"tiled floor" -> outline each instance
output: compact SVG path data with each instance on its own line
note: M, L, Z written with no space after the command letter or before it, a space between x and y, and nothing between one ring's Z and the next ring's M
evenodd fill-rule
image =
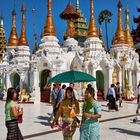
M136 107L137 106L135 102L136 101L132 102L124 102L123 104L123 108L120 108L120 111L116 112L107 112L107 108L106 106L107 102L101 102L102 108L102 116L100 124L101 132L100 130L101 136L101 140L139 140L140 138L140 121L136 122L138 123L133 123L132 120L134 118ZM22 133L25 137L25 139L34 140L63 140L62 136L61 131L57 131L56 129L52 129L50 128L50 124L48 122L49 117L48 113L52 112L51 111L51 107L49 104L41 103L39 104L21 104L22 107L23 105L24 111L24 117L23 115L24 120L23 124L20 124L20 128L22 132ZM6 129L4 123L4 106L5 102L4 101L0 101L0 129L0 140L5 140L6 134ZM74 136L73 140L78 140L79 138L79 128L78 128ZM80 105L82 105L81 102Z

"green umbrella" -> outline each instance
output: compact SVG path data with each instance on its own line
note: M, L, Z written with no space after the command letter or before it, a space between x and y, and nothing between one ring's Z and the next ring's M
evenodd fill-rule
M49 80L49 82L53 82L68 83L83 82L87 82L96 81L96 80L97 79L92 76L86 73L79 71L72 70L70 71L64 72L57 75L53 77Z

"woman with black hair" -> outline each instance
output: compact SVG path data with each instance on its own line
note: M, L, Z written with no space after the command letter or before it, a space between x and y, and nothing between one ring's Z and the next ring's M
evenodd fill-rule
M62 117L62 124L61 126L63 134L64 140L72 140L72 138L75 132L77 124L77 120L76 115L80 113L79 107L79 103L78 100L73 97L73 88L69 87L67 87L64 100L62 100L61 104L60 102L60 106L55 118L51 126L53 128L56 124L57 120L58 122L59 117Z
M92 88L87 88L85 92L85 99L86 99L83 106L82 119L80 130L80 140L98 140L100 139L99 128L99 123L98 119L101 118L101 107L97 101L95 100L94 99L94 89Z
M7 97L5 107L5 121L7 122L5 122L7 129L8 133L7 131L7 136L6 140L23 140L23 138L18 125L18 117L22 115L23 115L23 109L18 107L16 102L17 100L17 93L15 89L13 88L9 88L7 92Z

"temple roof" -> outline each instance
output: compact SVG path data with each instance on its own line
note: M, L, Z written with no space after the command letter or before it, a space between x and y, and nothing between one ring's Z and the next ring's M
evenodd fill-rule
M76 36L84 36L82 37L86 36L85 37L87 36L87 32L88 28L86 22L86 20L85 20L81 10L80 11L79 4L79 0L76 0L76 10L79 15L79 16L80 17L75 20L74 21L75 28L76 32Z
M77 19L79 16L79 15L73 7L71 3L70 1L65 9L60 15L61 18L67 20L73 19Z

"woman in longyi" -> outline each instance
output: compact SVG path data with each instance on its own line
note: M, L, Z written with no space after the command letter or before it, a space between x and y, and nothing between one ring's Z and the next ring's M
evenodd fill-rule
M66 91L65 95L66 94L65 98L61 103L55 118L51 126L53 128L56 124L57 120L58 122L59 117L62 117L62 124L61 126L64 140L72 140L72 138L75 132L77 124L77 119L76 115L80 113L79 107L79 103L78 100L75 99L73 95L74 93L72 88L70 87L69 86L66 90ZM59 123L58 125L60 125Z
M80 129L80 140L98 140L100 139L99 128L99 123L98 118L102 117L101 116L101 108L98 102L94 100L94 89L92 88L88 88L87 90L86 88L85 95L85 99L86 99L83 106L83 110L82 121Z

